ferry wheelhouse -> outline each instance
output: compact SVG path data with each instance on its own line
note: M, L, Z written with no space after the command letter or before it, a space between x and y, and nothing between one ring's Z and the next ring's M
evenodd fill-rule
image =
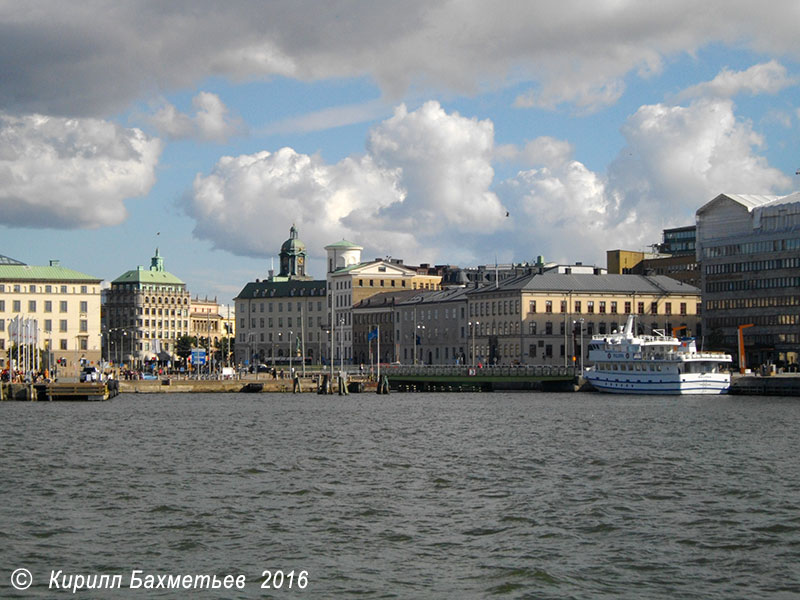
M586 369L584 376L597 390L604 392L638 394L725 394L730 386L731 377L725 366L732 360L730 355L716 352L698 352L693 338L680 339L667 335L661 330L655 330L652 335L635 335L634 330L634 315L629 315L624 329L618 333L593 335L588 348L588 359L594 365Z

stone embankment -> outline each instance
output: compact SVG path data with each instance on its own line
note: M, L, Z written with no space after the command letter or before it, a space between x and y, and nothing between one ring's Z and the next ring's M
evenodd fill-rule
M293 380L288 378L280 379L265 378L261 379L249 378L243 379L217 380L171 379L164 378L157 380L120 380L120 393L204 393L277 392L292 393L294 386ZM317 393L319 388L318 377L298 378L299 391L303 393ZM361 391L375 391L377 385L373 382L359 382L358 378L350 377L351 391L354 383L360 383Z

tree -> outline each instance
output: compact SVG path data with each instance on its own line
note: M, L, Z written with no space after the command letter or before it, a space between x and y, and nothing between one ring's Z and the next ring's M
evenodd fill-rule
M192 349L196 342L196 339L191 336L185 335L178 338L176 344L176 354L185 362L187 358L191 355Z

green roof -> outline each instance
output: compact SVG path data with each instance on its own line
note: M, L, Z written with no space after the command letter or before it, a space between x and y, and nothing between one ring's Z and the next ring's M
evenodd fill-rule
M326 248L362 248L357 244L353 243L343 239L343 240L328 245Z
M33 266L21 264L0 264L0 280L34 281L71 282L77 281L86 282L101 282L102 278L96 277L57 265L53 266Z
M113 281L112 284L121 284L134 283L149 284L172 285L185 285L185 283L173 274L163 270L147 269L141 267L135 270L131 270L126 272Z

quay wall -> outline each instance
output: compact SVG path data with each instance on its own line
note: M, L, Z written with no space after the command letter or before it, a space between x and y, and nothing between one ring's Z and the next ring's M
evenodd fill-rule
M800 375L796 374L780 374L769 376L756 376L750 375L734 376L729 393L735 395L757 395L780 396L800 396Z

